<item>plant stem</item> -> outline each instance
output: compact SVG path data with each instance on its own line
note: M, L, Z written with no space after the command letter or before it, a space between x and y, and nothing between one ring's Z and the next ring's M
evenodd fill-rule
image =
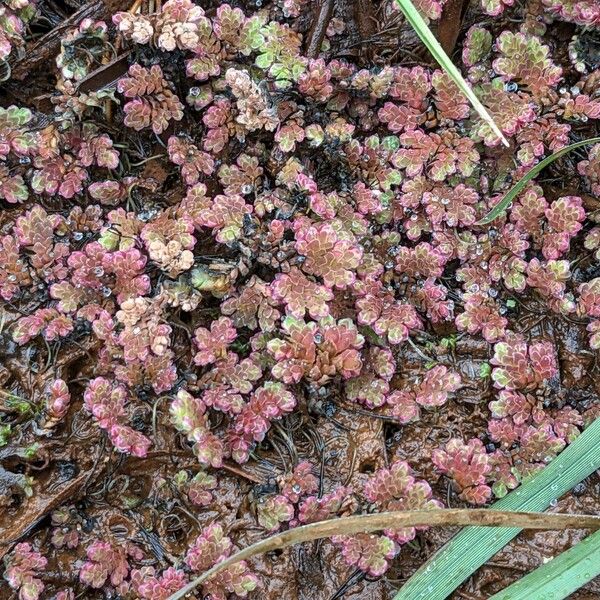
M258 542L238 552L214 566L180 590L170 596L167 600L180 600L202 583L221 571L243 560L268 552L308 541L340 535L349 535L383 530L389 528L401 528L417 526L428 526L445 525L458 526L475 525L491 527L514 527L543 530L579 528L600 529L600 517L591 515L554 514L489 510L491 509L436 509L423 511L397 511L340 518L323 521L291 529Z

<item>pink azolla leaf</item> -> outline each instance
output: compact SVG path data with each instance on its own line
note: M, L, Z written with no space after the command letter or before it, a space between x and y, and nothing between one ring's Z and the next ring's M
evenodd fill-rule
M286 317L282 322L282 328L286 335L284 339L277 338L269 341L267 345L267 349L277 362L272 369L273 376L287 383L297 383L312 367L316 360L316 344L317 326L315 322L306 323L292 317Z
M87 171L81 167L77 165L73 157L66 155L63 156L59 155L55 157L43 160L41 158L37 158L34 163L38 170L34 171L31 182L31 186L34 191L38 193L45 193L49 195L53 195L57 193L64 198L68 199L72 198L83 190L83 183L88 177Z
M432 223L437 226L444 222L451 227L472 225L476 219L476 214L474 206L479 200L478 194L473 189L462 184L460 184L454 187L444 186L437 186L430 192L424 192L422 199L422 203Z
M542 4L547 7L547 10L552 14L558 15L563 19L584 26L588 26L592 27L600 25L600 6L597 5L594 0L543 0Z
M104 205L116 205L118 204L127 197L127 188L119 182L110 180L95 182L88 186L87 190L91 197Z
M447 298L449 290L444 286L440 284L435 284L433 279L427 279L422 285L418 287L414 294L415 301L417 308L425 312L428 319L433 323L438 323L452 320L454 315L454 301Z
M569 133L571 129L570 125L558 121L551 113L548 117L540 116L533 122L529 124L517 134L517 140L520 146L516 156L523 166L529 167L533 166L545 153L554 152L564 147L569 144Z
M286 389L284 385L278 382L267 381L253 393L249 401L236 417L231 432L232 437L243 442L239 450L233 453L233 458L239 462L245 462L248 457L244 448L249 448L250 444L262 441L270 427L272 421L277 420L291 412L296 405L296 400L293 394Z
M403 67L394 67L394 79L389 92L391 96L406 103L411 107L424 113L427 107L426 100L431 87L429 72L422 67L415 67L411 69Z
M507 80L515 80L519 83L526 86L536 97L542 96L546 93L562 79L562 69L553 63L550 57L550 50L548 46L542 44L538 37L521 33L515 33L508 31L503 31L495 42L501 55L493 63L495 71Z
M242 409L246 404L242 396L233 389L222 386L218 386L207 390L202 394L202 401L205 405L230 415L235 415L240 413Z
M504 84L499 78L490 83L481 85L479 95L498 127L506 137L511 137L516 135L528 125L537 119L536 105L531 102L531 96L523 92L515 92L507 91ZM501 141L486 121L480 118L476 122L473 132L474 137L482 139L486 146L494 147L499 145Z
M500 314L497 302L487 294L482 292L470 292L463 295L464 308L464 312L458 315L455 320L457 328L462 331L468 331L472 336L480 331L485 340L491 343L495 342L503 338L506 333L506 328L508 324L508 320Z
M595 278L587 282L582 283L578 288L578 294L579 294L577 311L579 315L596 318L600 318L600 278Z
M434 99L438 114L442 119L459 120L468 118L470 113L470 106L466 98L462 94L457 86L452 80L449 75L442 71L436 70L432 76L432 82L434 89Z
M432 499L432 492L430 487L425 481L416 479L408 463L403 461L396 461L388 468L382 468L375 472L364 484L364 496L382 511L407 510L427 510L443 507L439 501ZM399 544L403 544L413 539L416 535L417 530L424 530L428 527L410 527L401 529L392 529L384 531L385 535L391 538Z
M510 417L516 425L521 425L526 423L533 419L533 421L539 423L545 418L545 413L538 405L534 397L528 394L526 395L516 391L503 390L498 393L497 400L490 402L489 407L493 418L505 418Z
M231 320L226 317L222 317L211 323L210 330L201 327L195 330L195 341L198 351L194 357L194 362L198 365L206 365L216 361L220 358L224 356L228 346L236 339L237 333Z
M0 167L0 199L5 199L9 204L22 203L29 197L29 190L22 176L20 175L10 175L8 170L3 167Z
M496 387L509 390L518 389L527 389L555 376L558 370L554 348L550 342L539 342L528 346L524 340L515 335L510 335L505 341L497 343L494 348L494 356L490 361L495 367L492 372L492 377Z
M255 330L258 326L263 331L272 332L275 328L275 324L280 319L280 314L273 299L268 286L265 282L256 276L252 276L243 286L239 292L223 301L221 305L221 312L225 315L230 316L236 328L246 327Z
M94 164L100 167L105 167L111 169L116 169L119 163L119 151L113 147L113 142L108 135L102 134L87 139L82 142L78 152L78 158L81 165L88 168Z
M210 205L200 210L197 217L197 221L199 225L213 229L216 233L215 237L218 242L224 244L229 244L234 242L242 236L246 215L252 214L252 206L246 203L242 196L236 195L228 197L223 195L219 195L210 201Z
M443 5L446 3L446 0L415 0L415 6L424 18L435 20L439 19L441 17Z
M600 320L590 322L586 328L586 329L590 335L590 348L593 350L598 350L600 347Z
M277 531L283 523L289 522L294 516L294 507L284 495L271 496L266 499L260 498L256 508L258 524L269 532Z
M357 300L356 305L358 310L357 321L361 324L370 325L379 336L387 336L388 341L392 344L398 344L408 339L412 330L422 329L422 323L414 307L409 304L403 304L394 300L393 296L381 292L376 295L369 294Z
M379 577L385 573L389 566L389 562L394 558L398 551L398 547L394 541L385 536L374 534L361 533L351 536L334 536L332 539L333 543L340 546L342 555L346 563L350 566L355 567L373 577Z
M181 174L184 181L188 186L196 184L199 180L202 174L207 175L212 175L215 166L213 158L205 152L200 150L190 141L184 138L175 136L171 136L168 141L167 149L170 160L175 164L181 166Z
M414 391L410 390L395 390L388 396L387 401L388 404L391 408L391 415L402 424L406 424L418 420L421 413L420 408L416 401Z
M37 600L45 587L41 579L37 577L45 568L47 564L47 559L38 552L34 550L29 543L19 543L14 547L13 551L4 558L5 568L3 576L12 589L19 592L19 600Z
M526 460L530 462L536 462L546 464L550 462L553 458L563 450L566 445L566 441L555 434L551 424L549 422L536 426L528 426L520 437L520 455Z
M492 44L493 40L492 35L489 31L482 27L474 25L467 32L463 43L462 60L465 66L469 67L469 77L472 81L477 79L478 69L491 54Z
M13 340L17 343L21 345L26 343L41 333L46 340L51 341L60 337L65 337L73 331L74 327L74 323L72 319L66 315L62 315L55 310L50 308L46 309L38 309L30 316L21 317L15 324L13 330Z
M409 277L421 279L436 278L441 276L447 259L444 256L439 250L427 242L421 242L417 246L410 248L402 246L397 253L395 269L400 275L405 275Z
M398 168L406 170L406 175L411 176L419 175L424 172L435 181L443 181L457 172L468 177L473 171L479 159L479 154L475 149L474 144L470 139L461 137L452 130L445 130L440 134L434 133L428 134L420 130L402 133L400 137L401 147L392 157L392 164Z
M49 424L54 424L60 421L67 413L70 403L71 397L66 382L61 379L55 379L48 389L45 404L45 411L49 418Z
M422 113L407 105L399 105L392 102L386 102L383 107L379 109L378 116L381 122L385 123L390 131L394 133L399 133L416 129Z
M482 442L476 438L470 440L465 444L461 439L453 438L446 445L444 449L436 449L432 455L432 461L438 470L453 480L462 498L471 503L478 504L484 504L491 496L492 492L490 487L486 485L487 477L491 470L491 464Z
M535 289L547 301L549 306L557 312L566 314L574 311L576 307L574 302L565 294L566 284L570 277L570 265L569 261L563 260L558 261L554 260L547 261L542 263L536 258L532 258L527 267L527 285Z
M99 426L104 429L110 429L119 419L125 415L125 405L127 398L127 393L124 387L119 385L115 385L105 378L99 377L89 382L84 393L84 403L85 407L94 417L97 421Z
M118 91L131 100L123 107L125 114L124 124L138 131L151 126L156 135L162 133L168 126L171 120L181 120L183 116L183 106L176 95L172 92L159 66L155 65L148 69L138 64L134 64L129 67L128 76L119 80L117 84Z
M129 573L129 566L126 552L122 546L117 546L110 543L97 540L92 543L86 550L87 556L87 560L82 566L79 573L79 579L85 584L97 589L102 588L108 579L112 586L117 586L123 582Z
M355 270L359 265L363 256L363 249L356 242L351 235L344 231L336 221L314 224L299 223L295 229L296 233L296 249L305 259L301 267L306 273L322 277L326 286L344 288L353 283L355 279Z
M201 533L194 542L188 549L185 561L189 568L195 571L204 571L210 568L215 564L222 561L229 556L233 547L231 540L224 533L222 526L218 524L213 524L203 529Z
M330 313L328 304L334 297L332 291L327 287L314 282L309 279L295 266L288 273L278 273L271 284L270 289L272 296L277 302L284 303L286 307L286 313L298 319L304 318L306 311L315 320L326 316Z
M181 570L170 567L163 571L158 577L153 567L144 567L141 569L132 570L130 576L131 584L137 595L143 600L167 600L173 594L182 588L188 581L186 574Z
M544 234L542 251L546 259L551 260L555 260L568 251L569 247L570 239L578 233L582 227L582 223L585 219L586 214L582 204L582 198L575 196L566 196L557 199L545 211L545 215L548 221L548 231Z
M111 426L108 432L111 440L116 449L120 452L138 457L145 457L152 442L146 436L128 426L119 424L116 424Z
M2 265L0 263L0 297L7 301L11 300L18 294L21 286L31 285L31 278L28 266L26 262L20 255L19 241L12 235L0 236L0 251L3 257Z
M422 406L429 407L435 407L443 405L447 400L449 393L457 390L461 385L461 379L459 374L448 370L448 368L442 365L437 365L428 371L422 381L415 390L415 401Z
M492 16L497 16L501 14L507 6L513 6L515 0L480 0L481 5L485 13Z
M593 193L597 195L600 191L600 144L596 144L590 147L587 160L580 161L577 166L578 172L586 178Z
M281 493L292 503L296 505L299 501L301 496L312 494L318 490L318 479L313 473L313 466L307 461L301 461L296 466L292 472L285 475L278 481Z
M213 475L201 470L189 481L187 488L187 494L190 501L196 506L207 506L212 502L213 498L211 491L217 488L217 478Z
M294 121L289 121L279 128L275 134L274 139L278 144L278 146L281 151L286 153L295 151L297 144L303 141L305 137L304 128Z
M396 371L396 363L390 350L371 346L367 352L361 372L358 376L348 380L345 387L346 395L349 400L361 402L370 408L384 406L390 388L389 383Z
M331 78L331 71L323 59L312 60L308 62L306 71L299 76L297 83L298 88L301 93L319 102L325 102L332 96L334 88L330 82Z
M175 398L171 403L169 411L171 416L171 420L175 428L189 437L196 429L208 429L208 425L207 416L205 415L206 407L202 401L194 397L188 392L184 390L179 390Z
M348 487L341 486L329 493L325 494L320 497L314 496L310 496L300 503L298 515L298 522L305 524L326 520L338 516L345 511L348 506L353 504L352 489Z

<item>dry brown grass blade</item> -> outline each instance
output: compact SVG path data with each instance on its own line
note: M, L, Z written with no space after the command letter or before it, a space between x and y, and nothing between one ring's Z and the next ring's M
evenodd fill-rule
M234 564L257 555L291 546L300 543L340 535L347 535L377 531L389 528L398 528L418 526L464 526L515 527L527 529L550 530L575 529L600 529L600 517L591 515L554 514L508 511L497 511L490 509L438 509L425 511L399 511L347 517L314 523L289 530L256 543L238 552L215 566L174 594L167 600L180 600L209 578Z

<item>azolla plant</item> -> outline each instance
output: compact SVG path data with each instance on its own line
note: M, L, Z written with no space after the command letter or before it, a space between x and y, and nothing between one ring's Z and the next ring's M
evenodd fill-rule
M0 294L5 304L0 321L3 358L0 444L26 465L2 477L1 502L8 515L17 515L44 484L36 469L47 468L61 444L98 448L90 474L72 494L82 502L51 504L48 552L41 531L21 531L4 557L6 585L22 600L106 597L164 599L239 548L269 533L337 516L376 511L437 508L445 503L483 505L513 489L562 451L599 413L592 382L600 341L600 144L558 161L490 225L477 224L528 169L553 152L594 133L600 114L598 42L590 32L600 24L598 3L588 0L481 0L462 43L461 68L511 144L505 149L441 70L386 62L385 56L398 56L396 38L381 56L373 57L337 8L315 47L314 4L305 0L223 3L168 0L156 12L121 11L104 21L86 19L64 33L56 53L56 85L24 107L4 96L0 114ZM379 577L415 545L416 528L334 537L326 548L339 573ZM202 598L260 597L272 573L242 562L203 583ZM36 3L9 0L0 5L0 60L22 51ZM393 1L382 1L377 37L404 25ZM416 4L429 21L439 19L446 1L420 0ZM98 66L109 64L116 74L114 86L96 85ZM552 34L554 21L567 21L568 53ZM67 557L76 574L59 586L56 574ZM136 484L143 464L158 474L148 488ZM63 470L83 459L75 449L56 460ZM381 440L373 456L360 437L367 429ZM414 448L427 443L426 456L411 456ZM103 500L119 489L119 505ZM344 462L343 447L357 449ZM29 376L14 366L26 362Z

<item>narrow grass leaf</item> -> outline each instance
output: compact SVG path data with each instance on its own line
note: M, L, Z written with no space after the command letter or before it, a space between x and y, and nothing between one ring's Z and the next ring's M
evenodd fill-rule
M596 137L589 139L580 141L572 144L554 153L537 164L520 179L510 190L499 203L494 206L487 215L477 222L476 225L488 224L505 212L506 210L518 195L524 190L528 183L540 173L544 168L571 151L584 146L592 144L600 143L600 137Z
M413 4L411 0L396 0L397 3L412 27L438 63L442 68L451 78L470 102L481 118L487 122L493 131L507 148L509 144L490 114L477 97L470 86L465 80L460 72L446 53Z
M393 600L445 600L464 581L515 537L522 530L517 527L502 527L491 529L468 527L461 531L422 566L397 593ZM488 510L544 511L553 502L595 471L600 468L600 419L596 419L582 434L545 468L515 490L494 504Z
M567 551L535 570L500 592L492 596L489 600L529 600L536 598L547 600L562 600L600 574L600 532L595 532Z

